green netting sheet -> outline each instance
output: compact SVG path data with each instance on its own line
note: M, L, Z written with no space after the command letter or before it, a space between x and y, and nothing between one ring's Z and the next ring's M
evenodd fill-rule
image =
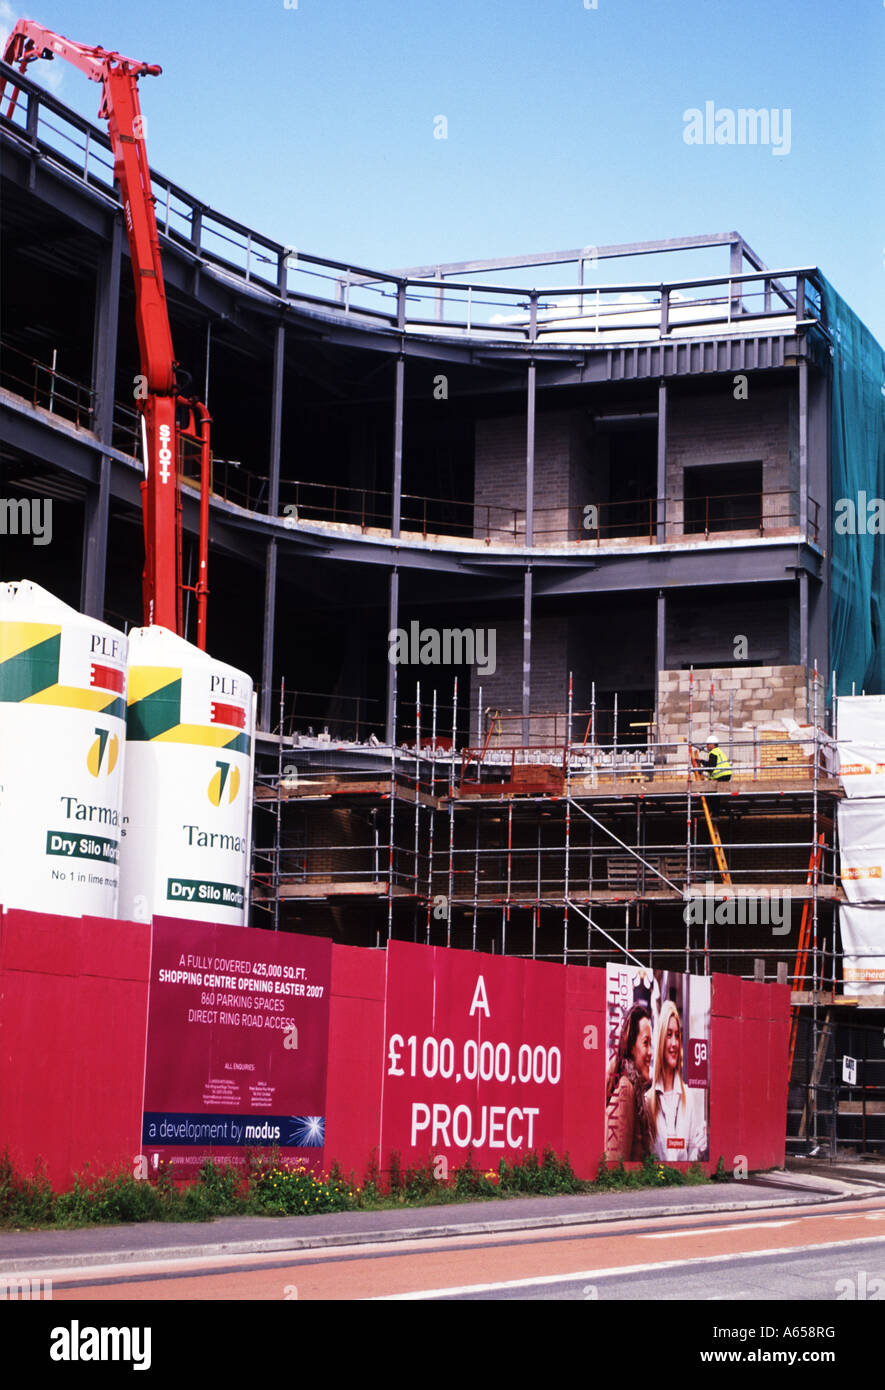
M879 534L883 510L875 506L873 499L885 499L885 351L830 284L822 278L823 322L831 338L833 370L832 409L832 543L831 660L840 694L851 694L853 684L857 693L885 694L885 534Z

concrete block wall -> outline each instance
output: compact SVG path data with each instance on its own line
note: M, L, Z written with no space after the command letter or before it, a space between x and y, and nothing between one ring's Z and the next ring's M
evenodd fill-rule
M728 667L709 669L694 673L692 703L692 741L701 742L710 730L710 687L713 686L713 723L721 727L729 723L729 701L732 696L732 717L735 726L763 724L787 718L807 723L806 670L801 666L772 666ZM666 670L659 673L658 686L659 738L662 743L686 743L688 739L689 692L690 672L685 670Z
M729 464L762 462L763 516L772 527L783 526L798 524L798 413L793 391L763 387L750 378L748 399L735 401L732 377L722 377L721 393L684 397L674 392L670 403L667 451L667 512L668 536L678 537L683 528L683 474L686 467L720 464L726 472Z

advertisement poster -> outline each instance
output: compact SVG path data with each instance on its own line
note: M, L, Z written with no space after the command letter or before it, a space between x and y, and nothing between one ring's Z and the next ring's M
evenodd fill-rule
M563 1122L563 1069L565 1014L565 972L560 967L454 949L432 948L392 940L387 947L387 1012L382 1113L382 1150L386 1164L391 1152L398 1152L404 1167L443 1157L454 1167L462 1167L469 1154L476 1167L496 1169L502 1156L511 1162L534 1149L540 1154L547 1144L561 1149Z
M608 1162L643 1161L648 1155L662 1162L702 1161L708 1159L710 1031L710 978L624 965L606 966L606 1071L604 1144Z
M283 1159L302 1158L313 1167L323 1167L332 943L326 939L156 918L153 927L142 1142L150 1169L164 1163L197 1167L208 1157L234 1164L244 1164L246 1150L278 1148Z

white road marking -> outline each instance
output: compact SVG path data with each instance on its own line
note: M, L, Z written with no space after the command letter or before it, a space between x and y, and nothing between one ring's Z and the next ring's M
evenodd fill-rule
M783 1227L797 1223L796 1218L787 1220L744 1223L736 1223L732 1225L703 1228L686 1229L675 1231L656 1233L640 1233L637 1238L658 1240L691 1236L718 1234L757 1229L772 1229L778 1227Z
M865 1237L852 1240L770 1249L763 1248L751 1251L656 1262L613 1268L600 1268L555 1275L543 1275L515 1280L450 1287L375 1296L367 1301L413 1301L522 1288L528 1288L633 1275L670 1269L685 1268L745 1259L773 1258L779 1256L881 1243L882 1237Z

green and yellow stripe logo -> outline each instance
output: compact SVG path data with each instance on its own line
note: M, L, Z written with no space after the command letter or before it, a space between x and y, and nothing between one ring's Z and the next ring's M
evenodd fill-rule
M223 725L181 723L182 667L130 667L129 674L127 721L127 738L131 741L150 741L212 747L249 755L252 740L247 735Z
M55 624L4 622L0 624L0 703L23 703L88 710L123 719L125 705L119 696L109 691L91 687L68 686L59 683L62 627Z

